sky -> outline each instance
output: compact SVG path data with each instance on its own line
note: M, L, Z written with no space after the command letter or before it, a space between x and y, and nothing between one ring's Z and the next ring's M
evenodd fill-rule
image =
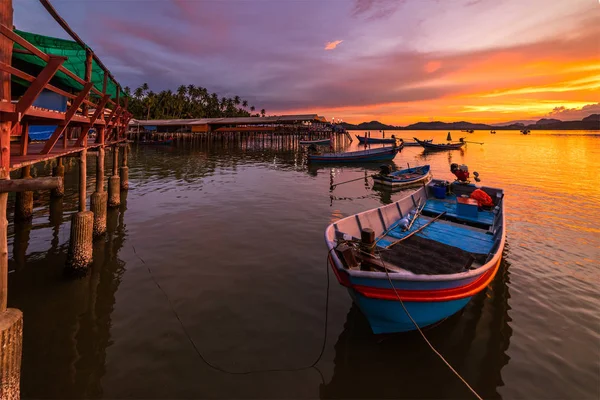
M154 92L191 84L204 87L223 96L240 96L258 109L265 108L268 115L315 113L351 123L375 120L390 124L405 125L420 121L465 121L491 123L548 118L575 120L600 111L600 0L117 0L52 0L54 7L78 34L99 56L121 84L133 88L147 82ZM13 0L15 26L19 29L45 35L69 38L37 0Z

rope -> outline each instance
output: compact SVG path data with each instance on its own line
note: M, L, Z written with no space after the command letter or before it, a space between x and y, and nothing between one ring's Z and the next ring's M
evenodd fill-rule
M414 325L426 343L430 348L446 365L463 383L473 394L478 400L484 400L468 383L451 365L437 350L431 343L427 338L409 312L404 304L393 283L389 274L388 270L385 266L384 260L381 257L381 255L378 251L379 258L383 266L388 280L402 307L406 314Z
M328 262L331 250L327 254L326 268L327 276L327 284L325 305L324 332L322 344L319 354L316 358L310 365L296 368L268 369L260 369L244 371L230 371L213 364L204 357L189 333L164 289L163 289L155 278L150 268L140 256L138 255L134 246L132 246L134 253L146 267L151 278L155 284L165 297L172 313L178 321L187 339L193 348L200 360L212 369L226 374L235 375L247 375L256 373L277 372L295 372L314 368L319 374L324 385L324 378L322 373L316 366L321 360L325 350L327 338L328 326L328 312L329 298L330 278Z

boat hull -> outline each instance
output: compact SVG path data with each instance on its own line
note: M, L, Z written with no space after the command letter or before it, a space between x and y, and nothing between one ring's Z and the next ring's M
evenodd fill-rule
M395 174L385 175L378 174L373 176L373 180L375 184L381 185L394 188L405 187L417 184L428 183L432 178L429 164L427 166L410 168L399 171ZM407 179L405 174L410 174L420 170L422 170L422 175L408 178ZM403 179L402 175L405 176Z
M379 334L411 331L416 330L415 324L411 320L399 301L376 299L367 297L362 295L355 290L349 288L348 291L351 297L361 310L366 317L374 334ZM443 302L419 302L407 301L403 303L417 325L421 328L438 323L458 312L467 305L472 297L465 297L465 298Z
M441 144L435 144L427 142L421 141L415 138L415 142L416 141L426 150L435 151L452 150L456 150L461 148L467 143L463 143Z
M319 155L311 154L308 155L308 163L360 163L365 162L388 161L393 160L402 147L401 146L395 148L389 147L384 149L379 149L338 154L323 154Z
M392 144L396 142L396 138L373 138L356 135L355 135L361 144Z
M325 139L321 140L303 140L299 141L299 144L304 145L308 145L312 144L317 145L329 145L331 144L331 140L329 139Z

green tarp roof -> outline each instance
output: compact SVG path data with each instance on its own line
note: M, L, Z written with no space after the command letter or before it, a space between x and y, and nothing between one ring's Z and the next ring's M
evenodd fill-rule
M13 31L46 54L68 57L63 66L84 80L85 72L86 48L77 43L77 42L16 30ZM91 79L94 84L95 88L101 92L103 88L104 72L100 66L95 60L92 60L92 74ZM64 86L71 88L77 91L83 90L83 86L72 78L58 70L54 78ZM17 59L43 68L47 63L34 55L13 52L13 59ZM107 93L114 99L116 96L117 87L116 83L109 78L107 84ZM23 49L23 47L15 43L14 48L19 49ZM120 97L126 97L125 93L121 90Z

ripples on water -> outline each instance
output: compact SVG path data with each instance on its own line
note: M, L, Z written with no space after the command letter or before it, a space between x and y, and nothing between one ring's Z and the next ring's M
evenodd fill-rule
M66 280L62 274L69 235L70 213L77 211L76 165L67 173L65 202L50 201L46 192L36 195L34 225L10 224L9 304L24 311L25 320L22 389L24 397L122 397L313 398L470 397L464 387L429 350L418 335L411 333L374 338L366 320L331 276L329 327L326 349L318 370L231 375L213 370L198 358L155 281L160 284L206 360L230 371L299 367L313 362L322 343L326 278L323 232L327 224L351 214L402 198L403 194L372 190L370 180L361 180L329 190L329 184L366 176L376 171L378 166L305 167L303 151L260 141L176 147L135 147L130 157L130 190L122 207L109 211L107 239L95 243L93 268L84 280ZM599 398L600 327L598 294L600 247L600 186L596 175L600 168L600 137L582 132L533 132L530 137L500 130L495 136L483 131L467 136L468 140L485 142L485 146L470 144L462 151L425 153L419 148L405 148L394 162L398 166L431 163L435 177L450 179L449 163L466 163L481 174L483 184L505 188L509 239L499 274L486 292L475 297L461 313L426 331L429 338L480 394L487 398ZM446 132L399 132L396 136L444 139ZM50 165L36 165L35 174L49 175ZM88 194L94 189L93 179L88 179Z

